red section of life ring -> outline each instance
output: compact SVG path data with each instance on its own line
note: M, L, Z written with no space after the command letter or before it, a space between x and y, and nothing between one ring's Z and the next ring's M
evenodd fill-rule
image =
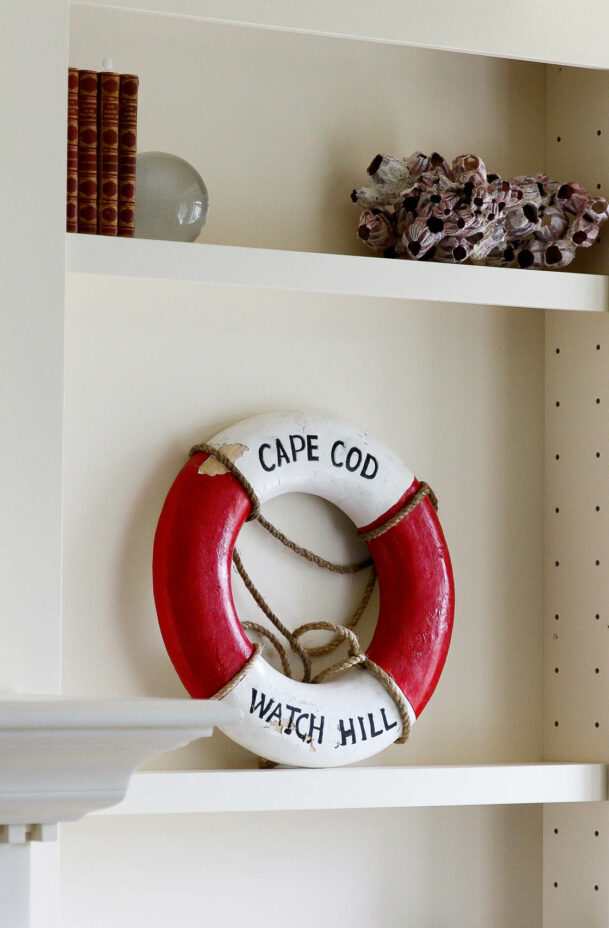
M153 566L155 601L165 645L182 682L192 697L211 698L241 670L254 651L236 615L230 583L232 555L236 538L251 509L249 498L236 479L229 473L202 480L198 469L209 455L197 453L186 463L174 482L162 510L155 539ZM378 574L380 605L376 631L366 655L394 678L418 717L433 692L445 662L451 636L454 606L454 589L449 554L439 521L428 499L423 500L395 526L367 543ZM392 508L361 532L385 523L417 491L416 479Z

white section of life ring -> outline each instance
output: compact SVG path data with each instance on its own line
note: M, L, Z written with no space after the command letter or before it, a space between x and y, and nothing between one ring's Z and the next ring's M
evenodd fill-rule
M285 492L302 492L317 495L336 505L359 527L369 525L390 509L413 482L414 476L392 450L349 422L316 414L298 412L261 415L238 422L214 436L209 443L219 448L225 445L242 445L246 449L234 462L254 488L261 504Z
M237 423L214 436L209 443L216 447L239 445L245 449L234 462L255 489L261 504L285 492L302 492L317 495L335 504L358 526L369 525L395 505L415 478L394 452L349 422L316 414L298 412L261 415ZM224 701L241 709L246 723L221 729L233 740L252 751L278 763L316 767L336 766L363 760L386 747L402 734L402 724L395 703L381 683L368 671L358 668L339 678L314 685L291 680L271 667L260 655L252 663L244 678L224 697ZM409 703L405 700L412 725L416 717Z
M241 709L244 720L243 724L221 727L226 735L249 750L277 763L310 767L340 766L366 759L393 743L402 733L402 725L398 710L386 689L365 669L355 668L340 678L314 685L293 680L276 671L259 655L252 662L246 675L222 700L226 703ZM411 726L415 720L414 712L406 700Z

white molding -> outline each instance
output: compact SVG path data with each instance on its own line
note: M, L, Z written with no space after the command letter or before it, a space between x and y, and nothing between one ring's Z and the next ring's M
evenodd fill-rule
M116 10L183 17L221 23L299 33L437 49L446 51L595 68L609 68L609 52L605 38L609 24L609 11L597 0L580 0L577 9L577 23L573 23L573 6L566 0L556 0L549 13L547 3L532 3L528 0L511 0L508 17L492 3L470 0L457 4L452 0L437 0L432 4L405 3L401 0L384 0L382 9L363 0L351 0L347 3L298 2L294 0L183 0L72 0L72 6L90 6ZM578 23L585 24L585 28L576 28Z
M299 769L144 772L136 773L124 801L102 812L117 815L301 810L417 807L562 802L595 802L607 799L607 766L600 764L518 764L485 766L394 767L358 767L311 770Z
M211 735L214 725L236 723L239 713L215 701L167 699L94 700L33 697L29 699L12 699L0 701L0 821L4 827L4 839L11 843L54 836L53 829L39 827L77 819L89 812L119 802L125 795L133 770L149 755L178 748L197 738Z
M188 281L208 284L318 293L463 304L606 312L609 307L609 276L601 275L443 264L380 259L369 257L260 249L231 246L195 244L71 234L67 236L67 269L69 273L172 281Z

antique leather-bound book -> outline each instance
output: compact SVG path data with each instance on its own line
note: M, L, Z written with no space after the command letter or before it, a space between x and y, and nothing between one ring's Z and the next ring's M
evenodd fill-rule
M120 74L119 122L119 178L118 201L118 236L135 237L135 203L136 169L137 115L139 79L136 75Z
M98 107L98 72L80 69L78 79L78 232L97 234L97 201L98 129L97 125Z
M66 198L66 232L78 232L78 83L78 70L74 68L68 68L68 110L67 133L67 175Z
M98 79L99 83L98 148L98 233L104 235L118 235L118 163L119 141L119 75L112 72L100 72Z

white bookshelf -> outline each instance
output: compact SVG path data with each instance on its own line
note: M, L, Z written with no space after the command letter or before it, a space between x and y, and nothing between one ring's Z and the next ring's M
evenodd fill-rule
M515 269L438 264L409 261L390 261L363 256L311 253L202 244L190 244L71 234L67 236L67 269L68 273L149 280L180 281L214 285L405 300L579 311L606 312L609 307L609 277L600 274L534 272Z
M493 6L478 0L471 0L459 8L449 0L439 0L434 5L415 9L396 0L386 0L381 12L362 0L353 0L346 9L339 5L286 3L279 0L263 0L254 4L245 0L104 0L72 0L72 6L97 6L109 9L129 11L306 34L353 39L377 43L397 44L506 58L546 62L586 68L604 68L609 66L609 56L604 39L606 28L606 14L594 0L586 0L578 6L578 14L587 29L572 28L573 7L563 0L555 5L550 15L547 7L517 0L510 6L510 16L504 16Z
M240 0L63 0L59 4L9 5L10 28L3 31L9 103L20 75L37 110L24 126L21 109L10 109L6 135L20 140L2 154L12 237L6 247L4 368L8 376L6 498L11 583L5 587L1 686L16 692L81 692L93 701L126 694L182 696L153 628L147 544L165 491L197 431L281 404L305 403L366 420L409 449L438 482L458 573L456 634L445 676L410 745L369 767L322 770L253 770L254 761L216 735L159 762L173 769L136 772L122 802L62 828L62 866L53 842L21 843L44 835L29 812L0 824L0 898L10 900L7 928L70 928L84 924L156 928L169 896L175 922L202 917L195 885L222 857L224 834L231 851L204 886L207 919L228 926L263 915L267 928L280 928L289 903L295 928L312 921L307 905L290 902L291 872L329 873L340 886L353 877L339 852L376 863L358 876L358 905L342 912L353 928L370 925L383 904L384 925L411 928L424 922L499 928L605 928L609 917L607 774L609 604L601 577L609 539L604 412L608 401L608 242L578 256L573 270L549 273L373 259L355 239L356 213L346 199L375 150L484 150L489 168L511 174L542 169L608 194L609 87L608 14L599 3L535 5L519 0L504 12L478 0L417 7L394 0L329 4ZM140 147L173 150L199 166L213 197L203 243L189 245L66 235L57 219L64 202L65 73L68 15L74 66L97 68L110 56L116 70L141 73ZM83 724L90 759L105 762L103 739ZM272 901L259 888L270 873L290 865ZM390 892L411 876L408 912ZM252 879L249 899L233 893L234 873ZM251 812L266 852L252 847ZM63 549L63 616L59 616L59 565ZM13 41L32 27L29 46Z
M159 772L145 771L135 774L125 797L121 802L100 812L105 815L192 814L215 812L262 812L386 808L405 808L552 803L602 802L607 799L607 767L603 764L507 764L490 766L449 766L397 768L366 767L313 770L295 769Z

